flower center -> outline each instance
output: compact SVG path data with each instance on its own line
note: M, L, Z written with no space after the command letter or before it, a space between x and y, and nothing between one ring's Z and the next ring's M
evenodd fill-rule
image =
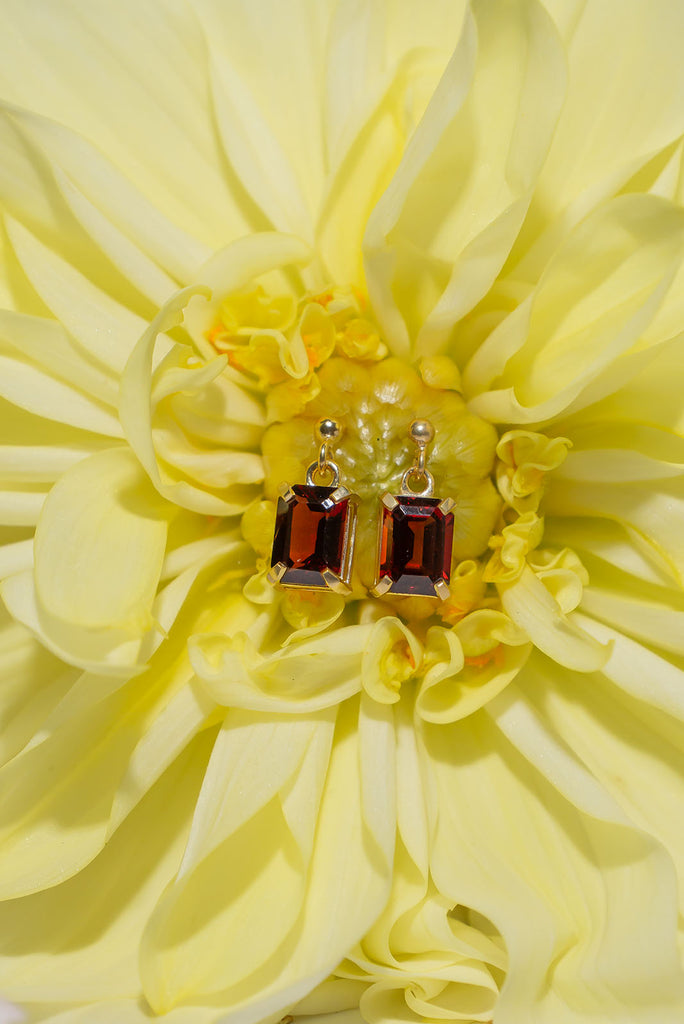
M470 413L461 395L459 369L446 355L423 359L416 368L390 355L360 290L334 287L296 301L291 294L270 295L258 283L225 297L207 337L217 352L227 354L229 365L252 390L263 393L267 424L261 440L266 504L250 508L245 533L263 560L268 552L275 500L282 483L302 483L317 453L312 428L322 416L337 420L344 430L334 452L342 483L360 496L352 595L364 599L377 577L377 529L381 494L400 492L402 477L415 455L406 429L414 418L430 419L436 433L428 455L436 496L455 499L451 597L439 609L427 598L389 598L395 612L405 619L424 619L438 611L443 619L453 624L475 608L493 606L491 584L516 578L527 554L540 544L544 523L537 514L546 472L560 464L569 446L563 437L551 439L528 431L510 431L500 438L492 425ZM489 649L472 656L469 664L496 659Z
M263 469L263 495L243 514L243 534L256 551L258 573L245 593L260 603L270 599L254 584L269 568L276 503L281 486L301 484L319 455L313 427L322 418L333 418L343 428L331 454L340 471L340 483L360 496L350 598L346 599L345 622L370 623L389 615L397 625L376 634L377 657L363 684L380 700L392 700L401 685L413 677L425 679L422 698L427 715L440 716L446 665L452 673L461 658L460 676L465 680L494 678L523 659L529 638L504 614L501 595L528 567L552 588L562 576L566 593L581 591L584 569L572 553L540 551L543 529L540 507L547 473L562 463L570 442L525 430L510 430L500 436L492 425L471 413L460 392L460 375L456 364L446 355L430 357L413 366L391 355L361 293L353 288L334 288L297 300L291 295L270 295L258 284L226 297L207 336L214 349L228 357L228 373L263 403L265 422L259 446ZM378 526L384 493L398 494L416 453L407 429L413 419L428 419L435 430L426 465L434 479L434 498L455 501L450 593L446 600L414 596L369 596L378 578ZM279 599L284 620L298 631L333 622L345 606L344 600L333 594L285 592ZM456 641L429 628L434 622L455 630ZM397 632L400 620L411 625L407 635Z
M376 539L380 497L384 492L399 493L403 475L415 456L407 431L412 418L429 418L436 432L428 456L437 496L456 498L453 553L455 567L484 555L501 510L501 500L492 478L498 438L493 426L470 414L459 392L459 369L446 357L427 358L416 368L390 356L358 290L332 288L298 303L286 296L270 297L258 286L228 297L221 305L218 319L207 336L217 351L227 353L230 366L249 378L253 387L263 391L269 425L262 436L265 499L275 501L281 483L303 483L307 468L317 457L312 428L320 417L331 417L340 423L344 431L334 453L342 483L361 497L353 583L355 593L360 595L372 588L376 573ZM435 610L418 600L408 602L421 617Z

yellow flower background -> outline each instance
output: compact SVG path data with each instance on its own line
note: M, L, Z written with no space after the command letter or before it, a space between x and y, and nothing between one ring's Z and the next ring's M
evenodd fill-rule
M0 992L31 1021L58 1024L256 1024L291 1016L319 1023L674 1024L684 1018L681 929L684 783L684 209L684 7L676 0L170 0L2 0L0 46L0 596ZM279 484L301 482L316 453L312 425L329 414L345 427L335 455L343 480L362 500L351 595L273 590L266 580ZM429 417L436 431L429 464L438 494L456 499L451 598L371 598L379 495L397 489L412 456L406 428L414 416Z

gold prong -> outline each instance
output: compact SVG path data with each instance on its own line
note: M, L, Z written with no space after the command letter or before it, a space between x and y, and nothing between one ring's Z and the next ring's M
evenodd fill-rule
M331 493L328 499L335 504L339 502L350 495L350 491L344 486L339 486L336 490Z
M330 570L328 568L322 572L322 576L329 589L336 593L343 595L347 595L351 593L351 589L337 574Z
M381 501L384 506L390 511L394 509L399 503L395 497L388 492L382 496Z
M446 601L450 596L450 591L449 587L443 579L439 579L434 585L437 596L443 601Z
M282 562L278 562L271 568L267 574L267 578L268 582L275 586L279 583L282 577L287 570L287 565Z
M443 514L445 515L452 511L456 504L453 498L447 497L440 503L438 507Z
M375 597L381 597L387 593L392 586L393 580L388 576L383 576L378 582L370 591L371 595Z
M296 496L291 486L286 483L282 483L278 489L281 496L288 503L296 498Z

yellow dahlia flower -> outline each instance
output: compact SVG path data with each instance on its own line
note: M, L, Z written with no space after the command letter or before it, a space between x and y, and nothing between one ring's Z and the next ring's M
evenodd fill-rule
M676 0L367 0L117 0L3 0L0 42L0 425L0 591L4 604L0 635L0 991L30 1021L63 1024L243 1024L336 1014L340 1024L455 1020L501 1024L674 1024L684 1018L680 922L684 865L684 541L684 223L682 5ZM344 483L361 498L351 594L274 589L267 580L279 484L301 482L316 453L311 427L327 415L345 428L335 454ZM449 600L370 595L376 576L375 526L381 493L396 491L411 459L407 424L427 417L436 429L429 462L437 493L456 500Z

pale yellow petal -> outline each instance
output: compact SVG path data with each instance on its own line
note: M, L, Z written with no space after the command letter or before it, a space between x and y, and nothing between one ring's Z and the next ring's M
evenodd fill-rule
M425 730L430 774L437 786L437 827L431 870L441 892L490 916L504 938L510 959L506 980L495 1013L504 1024L517 1024L534 1000L535 1018L542 1024L577 1024L588 1019L675 1020L682 1009L682 977L676 949L676 922L672 910L675 880L668 855L653 839L629 822L602 788L559 738L549 734L540 745L539 726L527 718L507 720L506 729L538 767L531 766L482 712L455 726L432 726ZM568 796L561 795L555 784L565 787ZM528 729L538 729L533 741ZM505 701L507 691L496 701Z
M135 343L145 327L145 320L111 298L87 279L82 273L49 249L17 221L7 218L8 233L23 268L34 287L48 307L70 332L87 354L104 367L118 374L122 371Z
M51 712L74 682L78 673L54 657L40 645L24 626L12 621L3 609L0 630L0 665L2 669L0 689L0 763L3 764L20 751L41 728Z
M523 279L534 279L565 232L605 199L617 193L629 178L652 157L681 136L684 122L680 98L684 80L677 41L684 31L681 6L671 0L635 0L626 6L618 0L592 0L583 4L553 2L549 5L565 37L569 74L567 98L516 255L524 257L518 272Z
M679 466L676 476L667 471L671 468L666 464L658 470L658 463L654 461L649 464L625 452L625 461L634 479L612 481L605 476L601 481L585 480L580 483L570 480L554 481L550 490L547 507L550 513L610 518L616 520L640 538L642 543L653 547L655 555L667 564L673 577L681 584L684 579L684 540L681 529L682 516L684 512L684 474ZM613 461L619 466L619 458Z
M211 747L213 733L199 738L164 774L99 856L74 878L23 899L0 904L0 987L19 1002L36 1000L45 1004L95 1002L139 996L138 947L147 918L179 865L201 779Z
M669 587L636 578L629 573L597 560L586 559L590 574L590 584L584 591L580 611L617 628L628 635L676 654L684 654L684 596L679 588Z
M324 47L332 8L309 0L295 0L285 8L275 0L257 0L237 4L232 17L227 17L225 7L216 0L202 0L196 5L207 37L214 104L225 155L251 200L278 230L294 231L311 241L315 214L322 194L325 171L323 123L318 106L322 87ZM284 51L290 59L283 60Z
M268 722L240 712L223 726L202 788L188 846L178 878L154 914L146 932L144 954L155 991L154 1003L191 1000L199 994L231 987L265 965L294 928L304 898L306 883L306 863L311 850L302 851L288 825L282 804L283 792L294 772L312 800L318 801L327 766L334 727L334 713L301 723L273 718ZM319 746L319 757L304 763L304 756L311 745ZM225 893L220 910L216 905L217 888ZM279 893L277 916L272 916L274 893Z
M0 524L7 526L32 526L38 522L47 492L41 490L33 491L29 489L23 490L0 490Z
M409 701L402 701L397 709L396 716L396 751L397 827L399 836L409 856L422 874L427 877L429 861L429 827L424 788L424 780L421 770L419 743L414 725L413 710Z
M658 839L668 851L676 867L680 884L679 904L682 908L681 885L684 875L684 851L681 816L678 811L682 799L684 720L682 692L684 677L681 669L654 655L646 648L596 624L597 635L614 637L614 653L602 674L605 678L580 679L572 673L551 674L540 670L529 693L530 699L551 728L564 737L592 773L636 824Z
M111 833L196 734L204 728L215 706L192 682L192 672L185 658L162 651L149 671L97 699L97 677L84 677L86 692L79 702L73 701L70 713L53 712L51 728L0 770L0 870L2 899L6 899L48 888L77 873L101 851Z
M644 545L637 546L629 532L615 521L594 519L583 517L573 519L556 516L547 519L544 539L551 545L560 546L567 542L574 551L581 555L583 564L593 556L638 579L672 588L672 577L666 564L657 558L653 549Z
M19 314L9 310L0 310L0 337L7 355L33 364L59 381L65 382L96 404L116 408L118 390L116 377L104 367L95 365L89 353L81 348L59 323L53 320Z
M678 336L668 342L663 343L645 353L648 358L634 375L626 381L618 381L619 390L569 419L563 425L577 437L580 445L588 430L596 431L598 437L605 436L614 439L608 442L612 447L616 438L635 437L636 447L640 448L638 429L661 430L680 438L684 435L684 413L678 388L671 387L671 383L681 367L684 356L684 336ZM634 416L638 409L638 421Z
M485 705L513 680L527 660L531 647L526 632L514 624L508 616L493 609L479 609L462 618L451 631L432 626L429 633L425 660L433 663L425 674L416 697L416 713L426 721L446 723L466 717Z
M98 10L83 0L72 0L67 4L41 9L12 1L6 12L6 28L0 46L0 95L6 100L55 120L91 140L112 164L123 172L143 194L177 226L212 249L248 232L252 226L248 210L243 210L239 186L222 172L220 149L207 99L205 40L192 10L184 5L153 2L142 9L131 0ZM31 75L23 74L26 67L34 69Z
M34 446L26 444L0 446L0 475L5 483L27 484L32 483L51 483L60 478L63 473L93 453L93 447L84 445L80 447L62 447L57 444L53 446Z
M364 283L361 243L370 213L387 186L402 157L405 145L418 123L458 40L466 3L424 3L420 18L410 18L402 3L371 4L355 1L336 6L329 34L326 58L324 125L329 172L318 224L317 247L331 280Z
M620 357L637 356L639 339L656 314L680 264L684 247L684 213L673 205L653 196L623 196L599 208L569 236L547 267L536 289L488 337L472 358L464 374L464 389L472 397L471 408L479 415L497 422L532 423L550 418L564 411L589 404L620 387Z
M182 322L184 309L190 297L197 294L210 295L209 290L203 286L192 286L177 293L165 304L134 347L122 376L120 398L120 419L130 444L158 491L175 503L206 514L230 514L240 508L184 480L177 480L162 471L155 449L152 418L153 414L151 391L154 351L159 335ZM216 373L220 372L220 364L213 366Z
M631 696L660 710L680 721L684 721L684 675L679 658L676 663L657 654L613 628L597 621L589 616L579 613L575 617L585 630L602 642L612 642L611 655L601 673Z
M180 283L188 283L196 269L208 258L210 249L195 237L179 228L154 205L157 193L153 194L152 201L133 185L130 178L115 167L92 142L54 121L26 111L14 108L5 112L21 130L22 134L41 150L51 167L57 184L74 215L93 239L136 287L158 304L163 300L169 278Z
M360 691L363 653L373 626L365 624L336 629L300 643L294 643L270 655L261 655L254 643L242 633L231 637L210 633L190 637L188 648L195 672L213 698L221 705L298 714L324 709L345 700Z
M334 714L330 711L300 718L289 722L278 716L235 709L229 712L217 737L198 800L188 841L179 873L181 879L262 809L299 774L305 755L312 744L321 748L327 766L326 746L330 745L334 728Z
M595 671L603 666L609 655L609 647L598 643L564 616L558 603L530 568L526 566L519 579L509 584L502 584L499 588L503 608L517 626L525 631L535 646L561 664L579 671Z
M362 814L365 827L373 841L387 876L391 877L394 853L397 814L395 784L396 760L395 727L393 709L385 704L375 701L364 692L361 696L358 723L358 734L361 788Z
M27 361L14 355L0 355L0 396L20 408L51 420L110 438L121 438L123 433L119 421L112 411L96 399Z
M523 219L532 188L548 146L563 95L564 71L561 50L552 21L540 5L522 0L494 10L478 2L466 16L462 38L391 183L370 217L364 243L368 290L390 346L398 354L407 352L414 340L421 353L433 353L445 345L454 324L482 298L501 269Z
M292 589L282 594L282 600L280 605L281 613L288 624L293 627L293 631L284 639L282 646L288 647L314 636L326 630L338 620L345 610L346 602L342 595L324 591L320 593L309 591L299 591ZM268 525L269 531L268 538L269 550L272 534L272 515L269 515Z
M42 1018L41 1024L148 1024L156 1017L140 998L110 1000L77 1006L71 1009ZM165 1024L229 1024L222 1010L212 1007L195 1007L180 1007L165 1015Z
M361 783L357 734L358 701L352 701L339 710L326 775L324 758L307 764L302 783L310 801L320 805L313 847L302 846L290 828L285 810L289 800L271 799L208 858L169 890L149 925L143 948L142 969L146 996L158 1013L182 1002L191 1002L196 992L211 992L252 1021L274 1013L281 1013L327 975L351 944L356 943L388 898L388 878L364 845L368 840L361 813ZM217 914L215 895L217 880L221 887L234 886L235 897ZM256 972L254 956L246 960L245 952L258 937ZM183 899L192 899L193 919L181 912ZM297 725L281 718L278 728L287 732ZM263 954L278 945L277 954L264 963ZM272 901L276 900L282 912L274 922ZM236 917L241 907L249 916Z
M106 626L99 630L66 623L49 615L41 606L36 592L34 570L30 569L18 572L6 578L0 585L0 595L13 618L27 626L46 648L66 663L99 673L127 678L139 670L138 662L142 645L143 633L132 634L130 629L115 629L111 626Z
M149 248L162 252L174 234L173 226L140 195L85 139L48 120L0 102L0 140L5 158L0 176L0 205L70 262L88 266L88 277L127 305L144 306L146 296L158 304L173 290L174 282L132 239L131 235L146 243L144 223L159 232L159 242ZM177 229L173 241L185 250L180 262L199 249L194 267L206 259L203 248ZM142 217L136 228L135 213Z
M3 544L0 550L0 578L33 569L33 538Z
M50 492L36 531L35 546L36 585L39 601L49 615L80 627L143 630L150 626L150 611L158 583L166 543L167 525L166 511L147 482L132 454L125 449L112 449L90 457L67 472Z
M415 673L422 659L422 648L415 634L396 617L387 616L374 623L367 638L363 655L361 674L363 688L374 700L386 704L397 703L401 697L401 685Z

